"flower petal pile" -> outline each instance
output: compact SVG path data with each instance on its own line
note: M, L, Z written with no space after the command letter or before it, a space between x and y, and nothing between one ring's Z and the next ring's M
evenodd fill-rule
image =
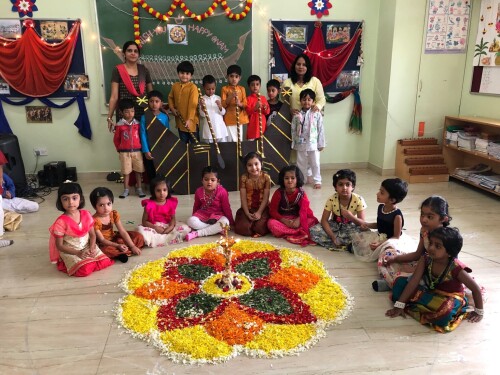
M329 325L341 322L346 317L353 305L352 297L328 273L322 263L304 251L276 247L268 243L244 240L235 244L232 249L231 273L241 282L237 289L223 291L215 284L224 269L224 258L218 251L217 243L193 246L174 251L164 258L138 266L127 274L120 285L128 294L119 301L117 309L117 318L121 326L137 337L152 343L174 361L185 363L220 363L245 352L248 356L271 358L298 353L310 347L326 334L325 330Z

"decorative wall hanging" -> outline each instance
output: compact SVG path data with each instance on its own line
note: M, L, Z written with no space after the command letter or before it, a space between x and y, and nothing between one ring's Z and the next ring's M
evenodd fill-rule
M311 10L310 9L310 14L312 15L316 15L319 20L324 15L326 16L329 15L329 9L332 8L332 3L331 5L330 0L313 0L308 2L308 5Z
M271 27L272 33L271 42L270 75L276 79L288 76L289 70L297 53L305 53L310 57L314 76L320 79L324 86L327 103L336 103L342 101L353 93L354 97L353 111L349 123L349 131L360 135L362 131L362 107L359 93L360 71L363 62L361 48L362 22L335 22L334 24L318 22L291 21L271 20ZM305 34L312 33L312 38L305 43L292 43L286 40L284 32L286 28L299 25L306 28ZM329 31L331 44L340 46L327 49L325 45L325 38L328 42ZM344 44L332 42L339 39L348 41ZM341 91L336 96L330 93ZM340 37L338 34L341 29ZM354 35L350 35L352 31Z
M78 105L80 113L74 124L78 129L79 134L88 139L91 139L92 133L83 95L79 93L74 97L70 99L65 103L61 104L57 104L46 98L38 98L38 100L47 106L60 109L69 107L71 105L76 101ZM33 102L36 98L28 98L18 101L13 101L2 95L0 95L0 133L13 134L13 132L4 113L2 102L12 105L19 106L24 106Z
M38 9L36 5L35 4L36 0L11 0L12 5L13 3L12 10L13 12L17 12L19 15L19 17L32 17L33 15L32 11L38 11Z
M140 20L139 7L142 7L148 13L160 21L168 22L170 17L174 17L174 13L179 7L182 15L178 16L182 18L186 17L201 22L214 14L215 10L218 6L220 4L228 18L232 20L237 21L244 19L250 11L252 4L252 0L246 0L245 5L241 2L243 9L241 12L235 14L228 4L228 0L213 0L212 4L202 13L196 14L189 8L183 0L173 0L168 11L164 13L162 13L150 5L151 1L147 2L146 0L132 0L133 5L134 33L136 43L140 45L141 41L140 37L141 33L140 28Z
M11 96L48 97L74 97L74 94L69 95L63 91L63 85L70 70L80 74L85 72L82 44L80 38L80 21L48 21L25 19L23 23L23 32L19 38L11 39L0 37L0 75L15 92L11 92ZM53 38L49 39L42 38L42 33ZM75 52L78 52L78 58L75 58Z
M303 53L307 54L311 60L313 71L313 75L321 80L326 92L337 92L339 91L335 83L339 75L343 70L352 71L360 71L360 67L357 63L361 48L360 38L362 33L362 22L335 22L336 27L344 29L348 32L353 32L353 35L348 35L348 42L327 49L325 42L327 38L328 23L316 22L292 21L285 21L271 20L271 27L273 35L271 50L274 59L275 66L271 68L271 75L277 74L288 73L293 61L298 54ZM293 43L288 41L284 32L294 26L306 27L305 35L313 35L303 43ZM346 87L345 90L349 90L353 87Z

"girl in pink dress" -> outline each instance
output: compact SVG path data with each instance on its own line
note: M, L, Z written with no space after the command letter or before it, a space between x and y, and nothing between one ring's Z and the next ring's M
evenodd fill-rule
M175 212L178 202L177 198L172 196L169 184L163 176L156 176L150 183L150 188L151 198L142 200L141 203L144 208L142 220L142 225L137 226L139 233L143 235L146 246L153 247L158 247L181 242L184 236L192 230L187 225L180 222L176 222Z
M96 244L96 235L94 229L94 221L90 212L83 209L85 202L82 190L79 184L71 182L66 182L59 187L56 208L64 213L56 219L54 223L49 229L50 234L49 247L50 260L57 265L58 270L66 273L70 276L75 276L82 277L90 275L92 272L100 270L112 265L114 262L105 255L101 251Z
M193 208L193 215L187 221L188 225L195 230L185 236L185 240L188 241L198 237L213 235L222 232L221 224L234 226L234 222L232 212L229 201L227 190L221 186L218 177L218 173L216 167L207 166L202 171L202 186L197 189L195 193L195 200Z

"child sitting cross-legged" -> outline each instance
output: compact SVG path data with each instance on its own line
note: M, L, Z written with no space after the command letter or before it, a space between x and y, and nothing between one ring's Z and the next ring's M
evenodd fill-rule
M367 206L365 202L364 198L354 192L356 184L356 176L355 172L349 169L343 169L336 172L333 176L333 185L336 192L326 201L320 223L310 229L311 239L319 245L331 250L350 250L352 241L351 237L353 233L357 233L361 231L361 226L365 221L365 210Z
M195 199L193 207L193 214L187 221L188 225L194 230L186 235L185 240L188 241L198 237L214 235L222 231L222 225L227 225L234 226L234 222L229 200L228 192L220 183L218 176L218 172L216 167L208 166L202 169L202 186L197 189L195 193Z
M392 299L394 307L386 312L386 316L392 317L410 315L422 324L428 324L437 331L442 333L454 330L465 317L472 322L479 322L483 317L483 301L480 287L472 277L467 274L471 271L457 259L464 242L457 228L449 227L438 227L429 233L428 253L421 256L414 274L410 277L398 277L395 281L393 288ZM475 307L472 312L466 312L468 301L465 296L464 285L471 290Z
M143 235L146 245L150 247L157 247L182 242L183 237L192 230L187 225L176 221L176 210L178 202L177 198L173 197L169 183L164 177L157 175L150 183L150 188L151 198L142 200L141 203L144 208L142 219L142 225L138 225L138 231Z
M408 184L404 181L398 178L392 178L383 180L376 195L379 205L377 211L377 221L374 223L366 223L360 226L364 229L376 229L376 232L368 230L352 235L354 253L361 259L365 261L377 261L381 252L390 247L395 248L410 249L416 247L416 243L407 235L403 233L404 219L403 215L397 204L401 202L406 197L408 190Z
M132 255L141 255L141 249L144 245L144 238L138 231L126 231L120 219L119 213L113 209L114 196L111 190L105 187L97 187L90 193L90 200L92 205L96 212L93 216L94 220L94 227L98 243L102 252L110 258L115 258L124 263L128 261L128 257ZM115 226L118 231L113 231Z

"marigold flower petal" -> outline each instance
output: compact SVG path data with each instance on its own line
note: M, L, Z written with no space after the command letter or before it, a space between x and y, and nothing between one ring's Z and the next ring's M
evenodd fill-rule
M183 353L189 357L195 359L203 359L212 361L221 358L230 357L235 353L235 349L230 345L218 340L212 336L208 334L204 328L200 326L196 326L164 332L160 335L161 340L165 343L170 350L177 353Z

